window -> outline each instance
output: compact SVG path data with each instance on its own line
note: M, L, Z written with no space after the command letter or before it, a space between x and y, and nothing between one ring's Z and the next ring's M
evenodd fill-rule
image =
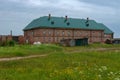
M45 42L45 37L43 37L43 42Z
M49 31L49 36L51 33L51 31Z
M46 35L46 33L47 32L43 31L43 35Z
M51 42L51 38L49 38L49 42Z
M57 42L57 37L55 37L55 42Z
M31 33L32 37L34 34L33 30Z
M77 32L74 32L74 36L77 36Z
M62 35L64 35L64 31L63 30Z
M68 30L68 36L72 35L71 34L70 30L69 32Z
M106 33L104 36L105 37L107 37Z
M82 35L82 32L80 32L80 35Z
M96 35L95 30L94 32L93 30L92 35Z
M46 42L48 42L48 38L46 36L45 41Z
M39 41L39 38L37 37L34 38L36 39L34 40Z
M59 31L57 31L56 34L59 35Z
M57 37L55 37L55 41L58 42L59 38Z
M86 32L86 36L88 36L88 32Z

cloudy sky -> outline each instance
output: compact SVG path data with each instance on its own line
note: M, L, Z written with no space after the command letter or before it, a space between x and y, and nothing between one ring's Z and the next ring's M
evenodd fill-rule
M42 16L46 16L50 13L54 16L62 17L66 15L67 15L71 18L84 18L88 17L91 19L95 20L100 23L104 23L107 26L115 33L115 37L120 37L120 4L119 6L120 0L0 0L0 35L6 35L10 33L10 30L12 30L14 35L19 35L23 34L22 28L23 29L29 23L34 19L38 18Z

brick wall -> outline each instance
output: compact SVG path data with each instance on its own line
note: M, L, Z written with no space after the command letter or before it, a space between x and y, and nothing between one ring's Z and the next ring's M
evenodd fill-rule
M18 43L20 44L24 44L25 43L25 39L24 36L20 35L19 37L18 35Z
M75 29L51 29L45 28L47 29L36 29L32 30L24 31L25 41L31 43L39 41L43 43L57 43L61 41L59 40L66 39L77 39L84 38L88 38L89 43L98 42L103 42L104 40L104 34L103 30L89 30Z
M112 40L113 38L113 34L104 34L104 40L105 42L108 38L108 40Z
M12 36L10 35L0 35L0 42L3 42L12 40Z
M8 41L13 40L19 43L20 44L24 44L25 42L25 37L22 35L17 36L5 35L0 35L0 42L4 42ZM12 37L16 37L17 39L17 41L13 39L15 38Z

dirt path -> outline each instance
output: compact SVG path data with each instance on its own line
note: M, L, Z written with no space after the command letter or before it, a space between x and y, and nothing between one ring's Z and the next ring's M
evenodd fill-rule
M18 57L6 58L0 58L0 61L9 61L16 60L27 59L31 58L42 57L47 56L47 54L42 54L44 55L33 55L22 57Z
M11 61L16 60L27 59L31 58L44 57L49 55L47 54L42 54L44 55L40 54L42 55L33 55L21 57L17 57L5 58L0 58L0 62L3 61ZM100 48L94 49L95 48L87 50L88 51L100 51L113 50L120 50L120 48ZM69 53L82 52L84 50L78 50L76 51L70 51L72 52L68 51L66 53L68 54ZM85 51L86 51L86 50L85 49Z
M96 51L117 51L115 52L120 51L120 48L91 48L89 49L78 50L72 51L66 51L67 54L72 53L83 52Z

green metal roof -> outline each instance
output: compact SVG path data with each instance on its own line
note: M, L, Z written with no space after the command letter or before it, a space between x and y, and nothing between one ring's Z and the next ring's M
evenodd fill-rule
M38 28L69 28L80 29L84 29L99 30L104 30L104 33L109 34L114 33L103 24L98 23L93 20L90 20L88 21L89 25L90 26L86 26L86 21L88 20L85 19L80 19L68 18L65 22L65 18L61 17L52 17L49 19L48 20L48 16L45 16L41 17L37 19L34 20L24 28L24 30L28 30Z
M112 31L107 27L103 24L101 23L98 24L100 25L103 30L104 28L104 33L107 34L112 34L114 32Z

